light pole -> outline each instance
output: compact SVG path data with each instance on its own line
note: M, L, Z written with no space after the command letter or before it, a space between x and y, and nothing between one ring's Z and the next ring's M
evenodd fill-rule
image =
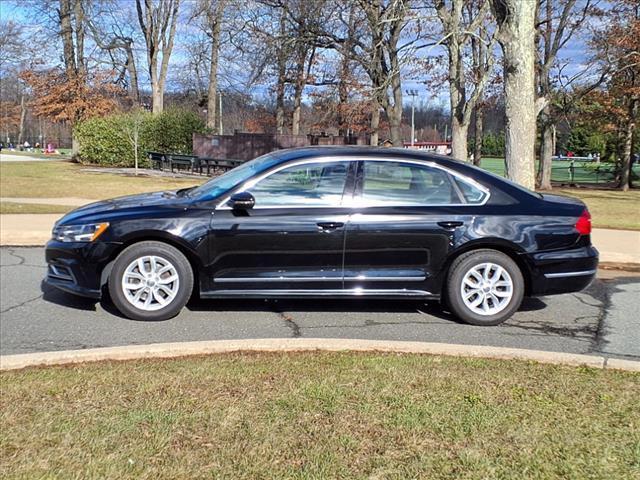
M411 140L410 144L412 148L414 146L415 132L415 97L419 95L418 94L417 90L413 89L409 89L411 90L406 90L407 95L408 95L412 97L412 106L411 129Z

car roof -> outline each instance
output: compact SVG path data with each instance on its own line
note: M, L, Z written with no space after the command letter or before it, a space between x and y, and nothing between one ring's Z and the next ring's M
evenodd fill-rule
M360 156L423 160L426 161L433 161L444 164L461 164L462 162L443 155L412 149L401 148L347 145L349 146L312 146L293 148L281 150L272 153L278 155L283 162L307 158L327 156L348 156L355 157Z

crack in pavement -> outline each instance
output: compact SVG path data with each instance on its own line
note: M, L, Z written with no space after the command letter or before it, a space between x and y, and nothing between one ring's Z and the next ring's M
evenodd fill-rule
M13 248L10 247L6 249L6 250L9 255L14 257L18 259L20 263L9 265L6 266L17 266L25 264L26 260L23 256L17 254ZM6 265L1 265L4 266Z
M301 337L301 329L300 327L291 316L279 310L274 307L273 310L284 322L285 326L291 330L292 334L292 338L297 338Z
M19 304L10 307L6 309L0 311L0 314L3 314L19 308L24 306L30 303L38 300L42 298L46 292L44 292L39 295L38 296L24 301Z
M19 262L14 264L2 265L0 263L0 268L9 267L13 267L22 266L38 268L46 269L47 267L43 265L38 265L30 264L26 262L26 258L16 253L14 247L7 247L6 250L9 255L19 260Z

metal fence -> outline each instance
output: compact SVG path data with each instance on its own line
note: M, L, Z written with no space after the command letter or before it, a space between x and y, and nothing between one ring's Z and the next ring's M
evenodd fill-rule
M620 169L618 165L608 162L602 162L566 160L553 161L551 178L554 183L566 185L579 184L593 184L608 185L615 184L620 175ZM640 165L635 164L632 170L632 178L636 179L640 178Z

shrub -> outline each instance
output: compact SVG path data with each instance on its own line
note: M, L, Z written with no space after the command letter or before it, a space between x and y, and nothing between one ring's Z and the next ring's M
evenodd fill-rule
M193 150L192 141L192 133L203 133L205 130L205 124L196 113L184 110L173 109L166 111L159 115L151 117L149 121L145 125L145 134L151 149L155 151L171 153L191 154Z
M116 114L100 118L92 118L79 123L73 131L80 144L79 159L83 162L105 166L134 167L134 150L130 136L135 128L139 128L139 144L138 151L140 167L148 166L145 151L152 151L187 154L192 153L192 133L205 131L205 124L195 113L182 110L169 110L158 115L137 112Z

